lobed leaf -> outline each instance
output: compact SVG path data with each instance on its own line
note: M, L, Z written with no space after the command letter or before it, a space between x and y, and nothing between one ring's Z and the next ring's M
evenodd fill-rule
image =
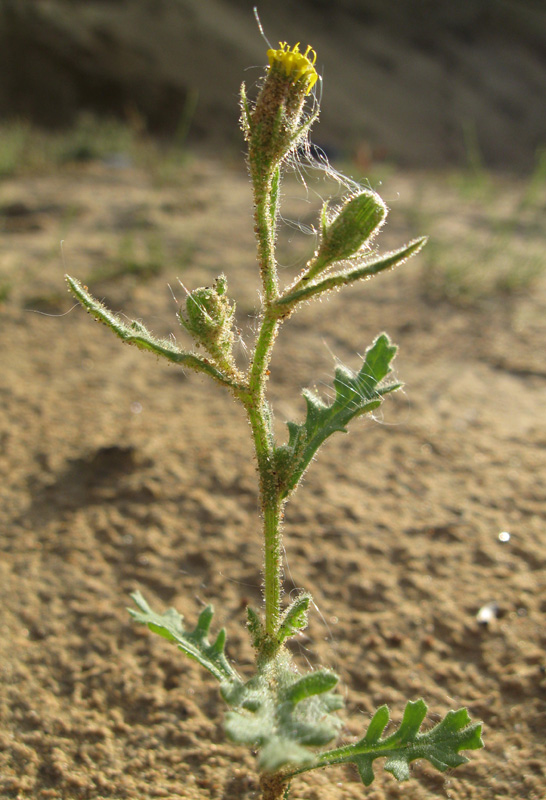
M344 763L355 763L364 784L368 786L374 781L373 760L382 757L387 758L384 768L400 781L409 779L411 762L421 758L427 760L441 772L469 761L460 751L478 749L484 746L481 737L481 723L472 723L466 709L451 711L434 727L420 734L419 730L428 710L424 700L407 703L402 721L397 731L382 740L382 734L389 720L388 706L379 707L369 725L365 736L355 744L321 754L312 768Z
M171 341L157 338L139 321L134 320L127 323L97 299L76 279L66 274L65 278L71 292L81 304L97 321L101 322L111 329L120 339L141 349L150 351L173 362L207 374L226 385L235 386L232 381L212 364L194 354L183 351Z
M281 618L277 635L278 642L281 644L288 638L295 635L301 630L307 627L308 622L307 613L309 605L311 601L311 595L306 592L301 592L284 612Z
M187 655L198 662L223 684L242 684L240 677L229 663L225 654L226 633L225 629L221 629L213 643L209 642L208 635L213 615L213 608L210 604L200 613L196 627L191 631L186 631L183 626L183 617L172 607L162 614L154 613L139 591L130 594L140 611L128 609L129 613L136 621L146 625L151 631L176 644Z
M366 352L363 364L357 375L344 366L337 366L334 380L335 398L331 405L326 404L308 389L303 392L307 407L307 415L304 424L288 422L289 440L287 444L276 449L277 464L282 490L281 496L285 498L295 488L321 444L335 432L346 432L346 426L354 418L370 412L380 406L384 395L400 388L401 384L395 383L381 384L391 373L390 364L394 357L397 349L386 334L381 334Z
M287 690L285 695L286 701L294 705L309 697L325 693L330 690L337 684L339 679L337 675L327 670L317 670L301 677L292 684Z
M275 772L288 765L299 767L311 765L316 761L316 754L308 748L324 746L336 736L340 722L332 713L343 705L342 697L331 692L339 678L328 670L319 670L300 676L287 667L282 656L269 664L244 685L222 690L223 697L235 708L226 715L226 731L232 740L259 749L258 766L262 771Z

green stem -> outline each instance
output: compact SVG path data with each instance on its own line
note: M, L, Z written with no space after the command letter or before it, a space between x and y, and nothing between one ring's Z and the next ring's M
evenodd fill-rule
M270 408L265 396L265 388L273 344L278 330L280 315L273 305L279 294L275 246L280 180L280 166L270 161L264 162L263 151L251 144L249 151L249 161L254 197L254 214L258 256L263 289L263 316L248 377L248 394L245 404L252 430L258 466L260 485L260 502L263 519L264 547L264 564L263 569L266 640L263 645L261 656L267 658L267 651L275 649L277 632L280 616L281 586L281 519L283 502L280 497L280 493L275 465L275 446Z
M265 619L265 629L268 636L274 637L277 632L280 616L281 584L282 580L281 565L281 542L282 538L280 522L281 510L279 502L266 506L264 513L264 536L265 540L264 573Z
M255 223L255 231L258 249L258 258L266 304L277 298L279 292L275 253L275 238L276 214L279 186L279 174L277 169L272 173L267 173L263 176L253 175L254 197L255 209L254 213Z
M266 311L257 341L249 377L249 390L245 402L253 435L260 480L260 503L263 517L264 543L264 571L265 627L267 635L274 638L279 624L281 591L281 521L282 505L275 466L274 455L275 446L269 406L265 398L265 386L271 353L279 322L275 315Z
M261 402L265 401L264 394L267 375L267 371L271 357L271 353L276 336L279 324L279 313L267 309L265 313L257 339L249 375L249 389L252 396Z
M280 526L282 503L279 498L274 462L274 455L268 414L264 404L256 404L251 400L246 406L252 430L258 466L260 485L260 502L263 519L264 545L264 565L263 569L265 612L265 629L269 637L274 637L278 628L280 613L281 583L281 533Z

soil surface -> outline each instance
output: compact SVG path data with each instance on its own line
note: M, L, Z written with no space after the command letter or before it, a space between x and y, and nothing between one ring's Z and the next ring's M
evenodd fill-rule
M0 537L0 797L22 800L120 799L251 800L259 795L252 755L223 739L223 707L214 680L170 645L129 620L127 594L139 588L156 609L175 606L192 625L205 601L217 606L212 630L227 626L229 655L243 675L251 671L252 653L245 633L245 605L259 605L261 548L254 462L245 415L217 385L123 345L74 304L63 288L63 271L79 277L114 309L143 320L155 333L185 340L174 315L187 287L207 285L223 270L237 299L241 363L252 344L258 289L252 234L250 190L242 167L194 158L165 180L143 169L96 163L2 182L1 197ZM376 763L377 781L366 791L352 769L317 772L293 782L293 800L433 800L543 799L546 793L546 547L544 485L546 474L546 372L544 366L546 284L538 278L529 290L463 306L426 296L422 261L416 259L393 273L301 310L283 329L271 368L270 393L284 437L286 420L303 418L302 387L312 386L328 398L336 359L357 370L360 355L383 329L401 346L395 368L406 389L386 399L381 416L353 422L349 435L336 435L324 446L286 512L286 592L310 589L316 602L308 629L294 647L299 662L337 669L347 704L341 741L359 738L375 707L387 702L397 724L407 699L426 698L431 725L453 707L467 706L473 719L483 719L486 749L469 755L469 764L443 776L421 761L413 766L414 781L400 785ZM410 198L419 190L432 213L448 213L462 233L480 226L464 199L431 176L393 174L382 189L393 210L380 242L386 250L423 231L411 229ZM314 240L287 223L280 244L283 280L291 279ZM285 184L285 218L313 224L316 202L292 178ZM524 227L514 233L524 250L530 234ZM494 604L486 624L476 618L486 604ZM496 199L501 203L512 187L501 183Z

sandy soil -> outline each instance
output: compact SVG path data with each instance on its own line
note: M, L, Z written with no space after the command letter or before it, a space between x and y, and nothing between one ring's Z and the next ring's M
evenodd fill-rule
M195 159L164 182L141 170L92 165L1 183L1 285L10 287L1 307L0 510L0 797L30 800L183 798L189 800L250 800L258 795L252 756L223 740L221 703L215 684L172 646L131 623L125 610L129 592L138 587L157 608L173 605L192 622L205 600L217 605L216 626L227 625L229 655L245 674L253 657L244 632L245 604L259 604L261 550L254 463L243 412L218 387L123 345L72 304L62 285L63 270L80 277L114 308L143 319L158 335L176 331L176 305L166 284L182 299L177 276L189 287L207 284L223 269L237 300L242 342L251 343L257 291L247 183L242 168ZM286 515L286 590L309 588L316 602L309 629L296 646L299 660L334 668L341 674L348 707L342 739L358 736L375 707L387 701L397 722L407 699L423 696L429 704L431 724L453 706L467 705L473 718L484 720L487 749L471 755L469 764L444 776L417 762L412 783L398 784L385 773L366 791L352 771L315 773L294 783L293 800L329 800L545 798L546 658L545 407L544 343L546 286L466 308L424 300L422 268L417 262L301 312L283 330L271 372L271 392L280 423L303 416L302 386L315 385L327 394L336 357L356 369L359 355L383 329L401 346L396 369L407 389L386 401L381 418L354 423L351 435L334 437L322 450ZM424 176L393 175L385 197L398 199L382 239L386 249L413 235L403 209L406 198L424 181L431 210L451 205L464 230L467 208L460 195L447 196ZM96 270L128 262L127 251L141 266L153 261L162 271L144 280L129 274L115 279ZM299 254L313 243L287 226L281 246L287 278L296 269L289 239ZM287 216L311 220L310 209L287 184ZM497 603L499 612L489 625L479 625L475 615L486 603Z

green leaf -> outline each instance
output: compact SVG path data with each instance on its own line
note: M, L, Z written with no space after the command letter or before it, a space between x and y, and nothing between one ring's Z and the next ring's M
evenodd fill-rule
M383 704L375 713L369 725L365 736L362 741L369 745L375 744L379 741L382 734L389 721L389 710L387 706Z
M295 635L301 630L307 627L308 622L307 615L308 608L311 600L311 595L306 592L301 592L284 612L281 619L277 636L280 645L288 638Z
M147 625L149 629L171 642L175 642L182 651L191 658L197 661L217 678L221 683L234 684L242 684L240 677L229 663L225 654L226 633L224 628L220 631L212 644L208 641L208 635L213 615L213 608L209 605L203 610L199 616L197 624L193 631L186 631L183 626L183 617L172 607L162 614L154 613L139 591L131 594L132 599L140 610L128 609L129 613L136 621Z
M262 771L275 772L287 765L299 767L312 765L317 757L310 748L324 746L336 736L341 722L332 713L340 708L343 702L341 697L330 692L339 680L335 674L326 670L319 670L300 676L291 669L284 653L260 669L257 675L243 685L222 691L224 699L235 708L226 715L226 731L232 740L259 749L258 766Z
M354 418L370 412L380 406L384 395L399 388L402 384L394 383L381 384L391 373L390 364L394 357L397 349L386 334L381 334L367 351L360 371L356 374L341 365L337 367L334 380L335 398L331 405L326 404L308 389L303 392L307 407L306 421L302 425L292 422L288 422L289 442L276 450L277 468L284 498L295 488L321 444L336 431L346 432L346 426Z
M295 706L298 703L307 698L324 693L330 690L337 684L339 679L337 675L327 670L317 670L306 675L300 678L293 683L286 692L286 700Z
M387 758L384 768L400 781L410 779L410 763L418 759L426 759L441 772L469 761L460 751L478 749L484 746L481 737L481 723L472 723L466 709L448 712L444 719L428 731L418 732L428 710L424 700L407 703L401 724L397 731L382 740L381 736L389 720L389 712L386 706L379 708L370 723L365 736L355 744L321 754L312 768L344 763L355 763L363 783L367 786L374 782L373 761L381 757Z
M156 338L140 321L134 320L127 323L98 300L77 280L66 274L65 278L71 292L81 304L97 321L101 322L111 329L120 339L143 350L147 350L170 361L200 372L205 372L223 384L233 386L234 382L207 361L193 354L180 350L172 341Z
M275 305L285 315L300 303L322 295L329 291L335 290L361 280L366 280L384 271L400 265L421 250L427 241L427 237L421 237L396 250L366 259L354 268L349 267L333 274L328 275L317 281L312 280L309 282L305 280L306 274L276 300Z
M252 607L248 606L247 609L247 629L248 629L253 647L259 650L266 635L263 623L258 613Z

